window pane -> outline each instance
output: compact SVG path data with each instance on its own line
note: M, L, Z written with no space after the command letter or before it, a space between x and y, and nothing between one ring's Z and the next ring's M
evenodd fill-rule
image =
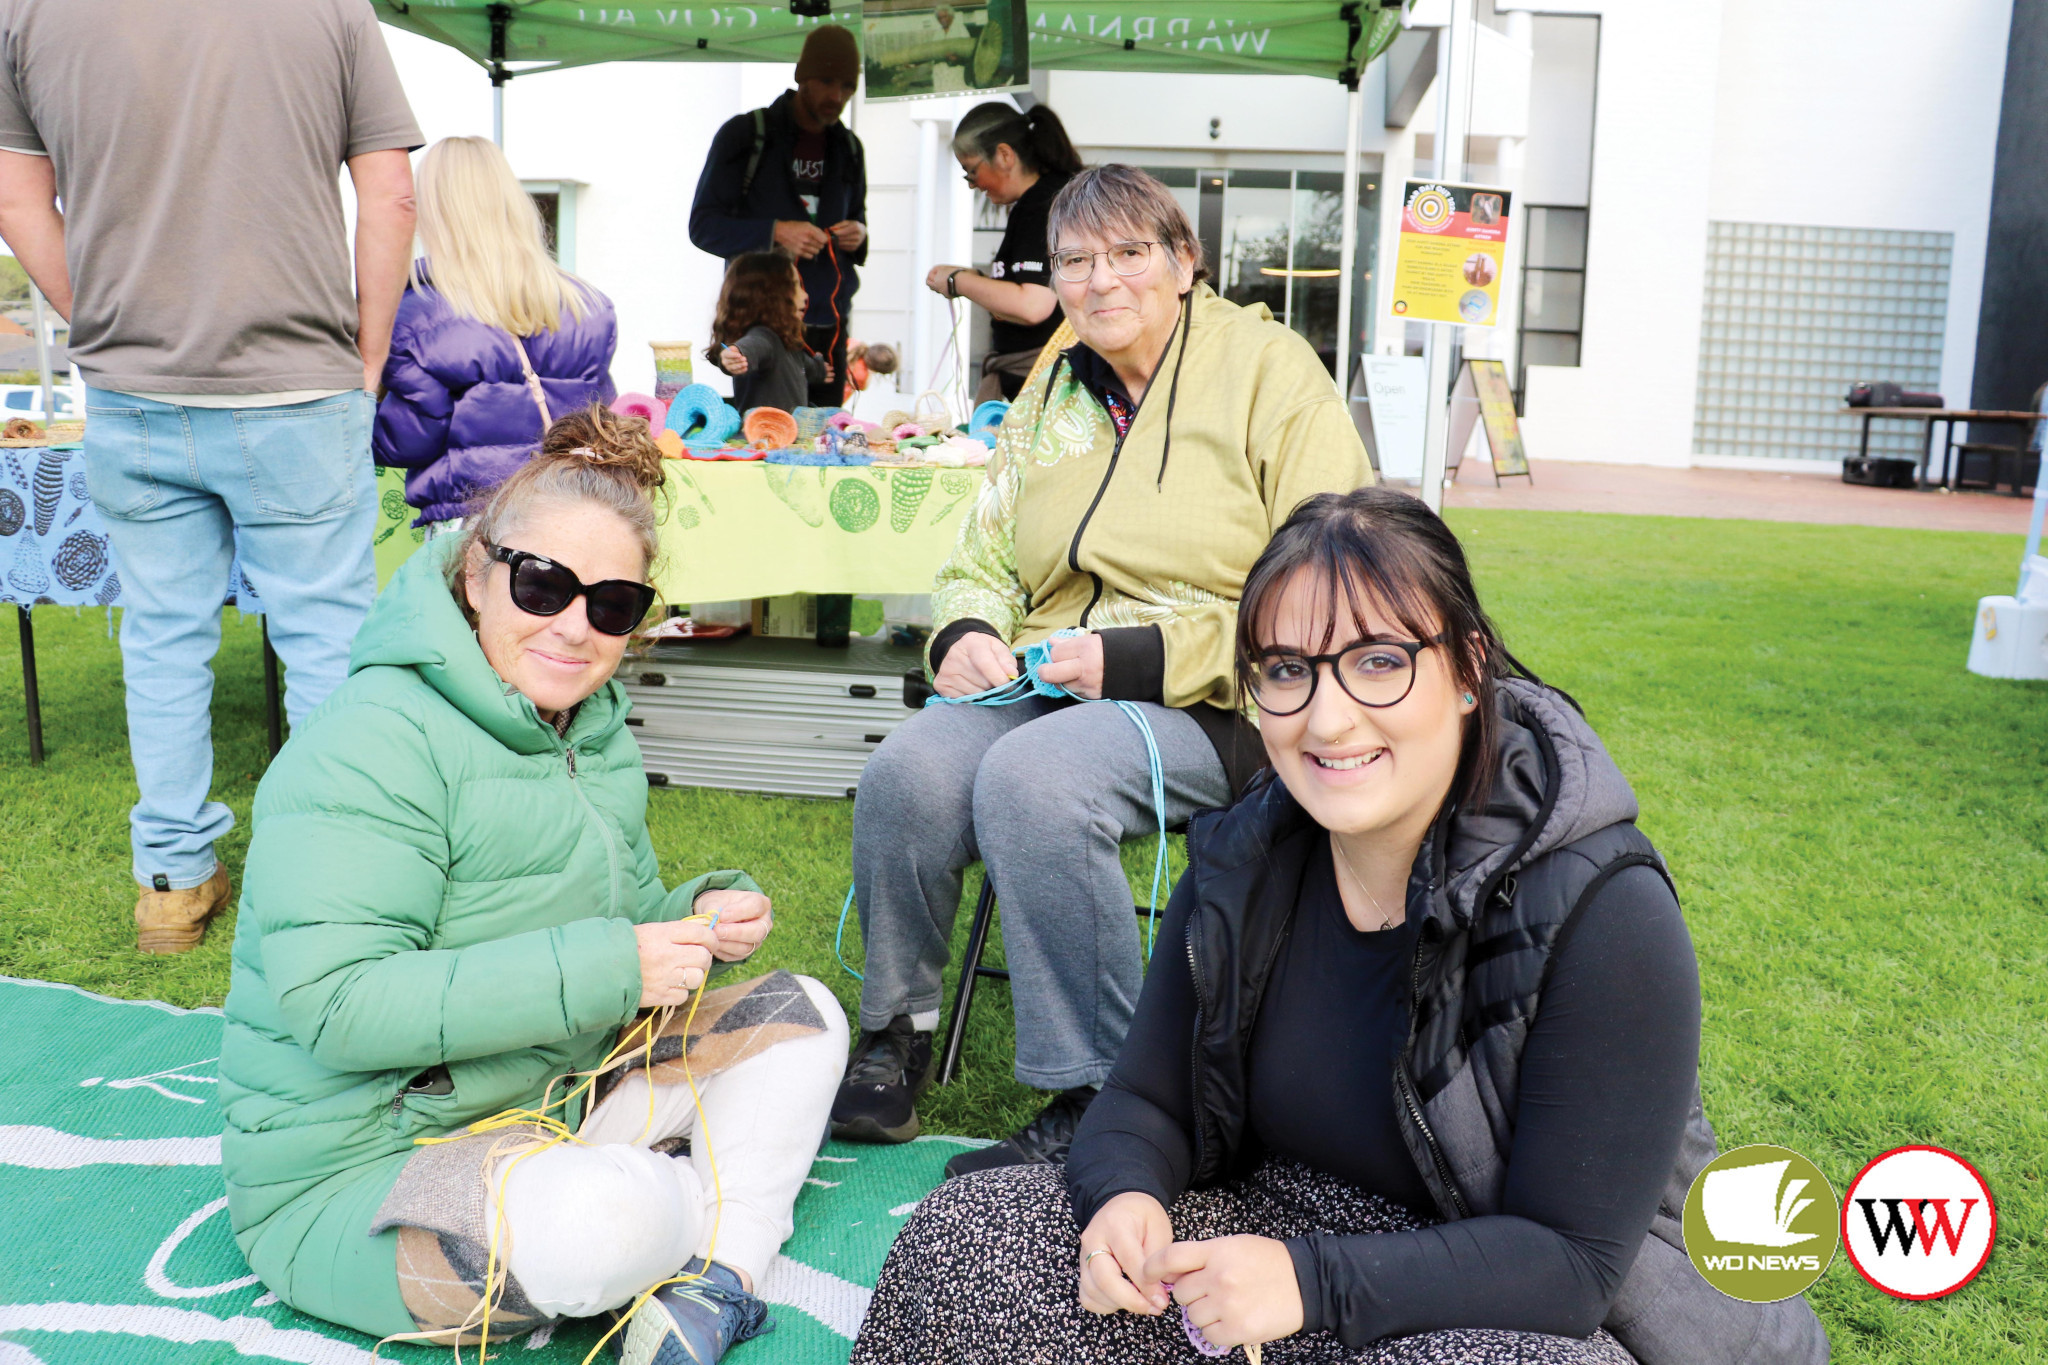
M1560 271L1529 268L1524 275L1523 327L1549 330L1578 331L1581 325L1584 274L1574 271Z
M1526 209L1528 228L1526 247L1526 264L1532 268L1561 268L1584 269L1586 261L1587 209L1532 206Z
M1339 282L1335 274L1339 266L1343 223L1341 211L1342 176L1338 172L1297 172L1294 200L1295 244L1292 329L1304 335L1334 374L1337 344L1336 321ZM1377 245L1378 171L1362 169L1359 178L1359 202L1351 320L1354 334L1351 350L1354 359L1369 349L1365 340L1370 330Z
M1216 288L1227 299L1238 304L1264 303L1278 319L1288 317L1288 281L1291 193L1284 185L1287 173L1281 173L1283 188L1245 187L1234 173L1224 199Z
M1580 337L1570 334L1525 333L1521 339L1522 349L1521 362L1523 366L1540 365L1575 367L1579 364Z

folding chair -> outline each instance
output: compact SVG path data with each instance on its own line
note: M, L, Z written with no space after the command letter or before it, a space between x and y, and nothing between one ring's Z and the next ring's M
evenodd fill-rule
M982 965L996 906L996 895L992 877L984 866L984 873L941 1055L936 1081L940 1085L949 1084L956 1074L978 979L984 978L1010 981L1009 970ZM1150 921L1163 914L1164 907L1136 906L1136 914L1142 920ZM1169 833L1183 833L1186 826L1180 826Z

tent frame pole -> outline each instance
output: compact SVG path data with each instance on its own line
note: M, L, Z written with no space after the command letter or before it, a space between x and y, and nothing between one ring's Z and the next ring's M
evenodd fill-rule
M1340 251L1335 376L1340 397L1348 403L1356 329L1353 316L1354 278L1357 252L1359 162L1363 108L1363 96L1354 72L1347 100L1347 121L1342 183L1344 210Z
M504 146L504 87L512 75L504 66L507 50L507 32L512 15L511 7L506 4L493 4L486 9L490 25L490 78L492 86L493 112L493 142L502 150Z
M1454 184L1464 179L1472 79L1475 18L1473 0L1451 0L1451 17L1438 70L1437 181ZM1424 352L1427 368L1427 423L1420 494L1432 511L1441 512L1448 452L1452 352L1458 336L1456 324L1432 323L1428 325Z

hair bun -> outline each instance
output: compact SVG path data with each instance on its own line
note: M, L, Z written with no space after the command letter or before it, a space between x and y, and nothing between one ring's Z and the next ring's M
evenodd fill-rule
M560 418L547 429L537 459L578 463L617 472L648 492L662 486L665 476L663 457L645 417L615 413L595 402L585 409Z

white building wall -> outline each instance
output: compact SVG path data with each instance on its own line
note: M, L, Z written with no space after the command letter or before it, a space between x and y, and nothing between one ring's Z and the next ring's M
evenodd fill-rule
M1528 373L1523 424L1531 454L1540 458L1673 465L1689 464L1704 274L1709 184L1713 167L1718 72L1723 31L1722 0L1696 0L1679 6L1650 0L1618 0L1605 4L1550 3L1545 10L1602 15L1580 367L1532 367Z
M1955 406L1967 406L1971 386L2011 0L1951 0L1933 9L1915 0L1725 0L1717 127L1707 212L1716 220L1946 232L1955 234L1942 363L1942 393Z
M1705 259L1705 224L1712 220L1954 232L1942 390L1954 403L1968 400L2011 0L1956 0L1932 9L1913 0L1703 0L1682 7L1646 0L1564 1L1542 10L1602 15L1581 367L1531 368L1524 424L1537 457L1679 465L1690 463Z

